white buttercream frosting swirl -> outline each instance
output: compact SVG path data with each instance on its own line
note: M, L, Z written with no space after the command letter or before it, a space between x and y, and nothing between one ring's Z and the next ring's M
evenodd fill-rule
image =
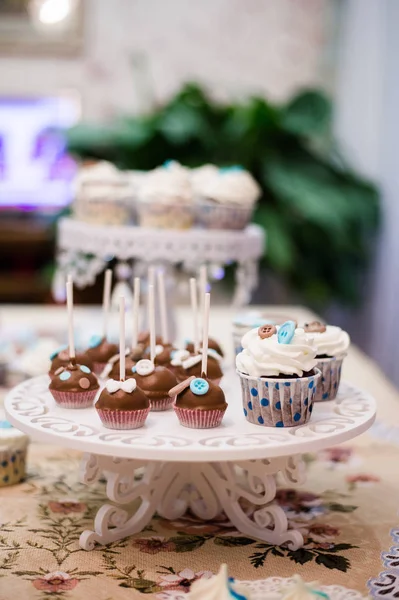
M194 582L188 595L188 600L233 600L237 598L244 600L251 600L251 595L249 589L228 579L227 565L223 564L218 574L208 579L202 578Z
M261 189L250 173L244 170L231 168L233 169L220 170L217 176L211 177L206 181L205 180L202 189L202 196L205 198L221 204L251 207L255 204L261 194Z
M188 204L192 203L192 189L188 169L176 163L172 163L167 166L160 167L148 172L142 179L138 192L138 197L139 201L149 203L154 202L164 204Z
M126 172L121 171L111 163L104 161L99 162L81 167L75 179L74 185L77 198L88 200L102 198L116 199L128 196L131 188L128 176Z
M350 343L350 338L347 332L346 332L337 326L326 325L326 331L322 332L312 332L311 334L314 339L314 344L317 348L317 356L326 355L330 357L339 355L344 353L348 350Z
M317 362L315 358L317 350L313 342L313 335L308 334L301 328L296 328L291 342L287 344L279 343L278 336L279 326L277 326L277 333L269 337L262 339L258 334L258 328L251 329L243 337L241 342L243 349L236 357L236 366L239 371L252 377L274 377L281 374L302 376L304 372L310 371L316 367Z

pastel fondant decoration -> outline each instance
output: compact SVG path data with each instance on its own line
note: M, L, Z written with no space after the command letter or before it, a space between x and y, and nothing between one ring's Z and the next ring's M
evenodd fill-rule
M155 368L153 363L151 360L147 359L141 359L136 365L136 370L137 374L141 376L145 376L149 375L154 372Z
M90 381L87 377L83 377L79 379L79 386L83 389L88 389L90 386Z
M207 393L209 389L209 384L205 379L201 378L194 378L190 383L190 388L192 392L196 395L203 395Z
M260 326L258 330L258 334L261 339L265 339L270 337L275 334L276 334L277 330L275 326L271 324L267 324Z
M49 360L54 360L58 355L61 352L65 350L67 350L67 345L62 345L64 346L61 346L51 353L49 358L51 359Z
M71 377L71 373L67 371L65 371L61 373L59 377L61 381L66 381Z
M110 394L115 393L120 390L121 390L127 393L131 393L137 388L137 384L135 379L131 378L124 381L122 381L111 379L108 380L105 387Z
M89 343L89 347L92 348L98 347L101 343L103 339L103 337L97 334L95 334L91 336Z
M79 367L82 372L87 374L91 372L90 368L85 365L80 365Z
M278 334L278 342L281 344L290 344L295 334L296 325L294 321L287 321L279 327Z

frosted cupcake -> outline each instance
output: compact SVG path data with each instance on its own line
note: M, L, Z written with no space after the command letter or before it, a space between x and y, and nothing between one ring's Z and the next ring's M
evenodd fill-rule
M318 321L304 324L304 331L313 336L314 344L317 349L317 367L321 372L321 379L317 388L315 401L323 401L332 400L336 398L338 392L341 376L342 363L347 353L350 343L350 338L348 334L339 327L323 324Z
M0 408L0 487L7 486L19 483L25 477L25 467L27 450L29 442L29 437L14 427L6 420L4 411Z
M60 367L54 374L49 386L49 389L57 404L62 407L71 409L86 408L92 406L95 397L99 389L99 385L96 377L87 366L78 364L72 361L65 367Z
M82 165L75 180L75 199L73 207L75 219L95 224L114 225L128 224L132 219L132 207L129 198L131 194L131 186L128 175L118 169L112 164L106 161L101 161Z
M144 227L153 228L184 229L190 228L193 224L193 201L192 190L187 169L176 163L169 163L164 166L148 172L142 180L139 190L137 207L139 224Z
M176 397L174 404L174 409L181 425L190 428L200 429L216 427L220 425L227 407L224 393L222 389L203 376L204 377L192 377L179 384L169 392L171 398Z
M201 178L197 177L194 191L198 224L206 228L240 230L245 228L250 221L255 205L261 194L261 189L250 173L238 166L234 166L220 169L212 174L210 170Z
M289 320L280 326L276 326L268 324L251 330L245 334L242 340L243 350L236 357L236 365L241 383L244 414L249 422L260 425L278 427L288 427L304 424L310 419L318 383L321 373L316 367L317 363L316 356L317 350L313 343L313 338L301 328L296 328L295 322Z
M143 426L150 410L150 404L147 396L137 385L135 379L129 379L124 381L109 379L106 383L105 387L95 405L98 414L104 426L111 429L135 429Z

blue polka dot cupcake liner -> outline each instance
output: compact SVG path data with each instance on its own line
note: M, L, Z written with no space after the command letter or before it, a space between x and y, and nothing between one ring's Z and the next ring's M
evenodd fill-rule
M259 378L251 377L239 372L242 391L243 411L246 419L251 423L258 425L270 427L291 427L301 425L309 421L311 416L319 382L321 377L320 369L315 369L315 374L308 377L280 379L263 377Z
M15 449L11 448L0 451L0 487L3 487L19 483L25 476L25 467L27 451L27 447L22 449Z
M315 402L334 400L336 398L339 388L341 377L342 364L346 354L343 354L338 356L318 360L317 367L321 372L321 378L317 387Z

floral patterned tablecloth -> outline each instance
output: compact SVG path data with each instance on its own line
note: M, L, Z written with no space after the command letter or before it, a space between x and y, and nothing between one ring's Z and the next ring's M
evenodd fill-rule
M307 457L308 481L305 487L294 489L282 485L277 496L293 527L299 528L305 537L305 547L296 551L270 545L237 533L223 514L210 522L204 523L190 515L172 522L157 517L143 532L125 540L87 552L80 549L78 539L82 529L91 527L94 515L104 500L104 483L86 487L78 482L79 454L32 443L30 453L28 478L21 485L1 489L0 576L0 599L13 600L17 597L37 599L52 598L79 599L96 597L100 600L141 598L143 594L153 594L157 600L165 599L175 590L186 592L195 579L217 572L222 562L227 562L232 575L239 579L262 579L275 575L288 577L297 572L306 580L317 580L324 584L340 584L366 593L367 580L377 576L381 570L381 552L390 546L390 531L397 523L397 509L399 494L399 480L393 476L399 461L399 448L379 442L368 436L367 444L336 447Z

